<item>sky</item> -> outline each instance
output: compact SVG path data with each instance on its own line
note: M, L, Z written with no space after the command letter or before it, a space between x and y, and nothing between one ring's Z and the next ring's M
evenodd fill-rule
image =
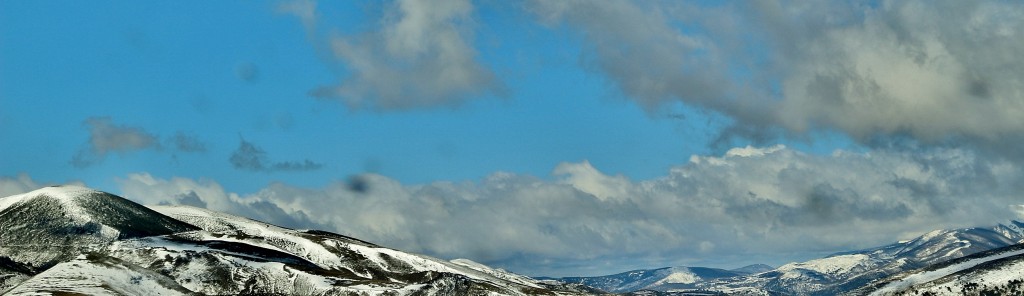
M739 267L757 263L776 265L895 242L941 228L993 225L1021 218L1024 184L1024 106L1024 4L1011 1L440 1L403 0L364 2L293 1L131 2L0 1L0 195L6 196L53 184L81 184L147 204L186 204L241 215L289 227L329 230L402 250L450 259L465 258L531 276L587 276L669 266Z

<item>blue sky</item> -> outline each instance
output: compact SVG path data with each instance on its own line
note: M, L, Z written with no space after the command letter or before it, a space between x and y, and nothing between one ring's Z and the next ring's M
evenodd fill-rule
M678 120L663 114L648 114L608 88L606 81L576 66L579 41L536 25L498 36L479 36L487 48L481 60L506 74L506 91L457 106L443 106L397 112L350 110L336 103L321 101L306 95L312 89L346 76L345 64L334 62L309 41L299 20L277 11L275 3L157 4L106 4L5 3L3 57L4 138L35 144L24 146L5 145L3 162L8 174L24 172L50 181L79 180L112 191L111 177L144 170L158 176L208 177L216 179L234 191L251 192L274 180L314 186L367 171L384 174L405 182L420 183L438 180L475 180L497 170L544 176L561 161L589 160L610 170L641 178L655 176L694 154L708 151L707 140L715 131L695 112L687 110L692 120ZM90 167L76 168L69 163L71 155L86 145L88 133L84 120L99 116L111 116L114 125L138 127L162 139L182 132L199 140L208 150L200 153L143 150L112 154ZM324 165L321 170L296 172L239 172L226 159L238 146L241 137L281 160L311 160ZM325 7L333 30L351 31L364 26L359 17L368 4L349 7ZM504 33L512 19L528 17L496 7L480 13L498 20L486 30ZM239 76L239 71L255 71L250 82Z
M52 181L79 180L116 192L109 177L143 170L160 176L213 177L236 191L251 192L274 180L313 186L367 171L388 175L404 182L419 183L440 180L475 180L497 170L545 176L558 162L589 160L605 170L643 179L657 176L694 154L706 154L723 120L680 104L666 111L647 112L621 95L604 78L579 67L580 39L565 32L522 21L530 16L501 5L485 5L480 12L480 61L502 73L505 90L459 105L445 105L396 112L357 110L309 97L310 90L347 76L345 64L325 56L323 45L311 42L297 19L279 11L275 2L259 3L171 4L113 3L105 4L5 3L3 57L5 138L37 143L48 148L5 146L4 167ZM113 155L87 168L72 168L68 157L84 146L88 135L85 119L109 115L116 125L138 127L163 139L181 132L205 144L207 152L194 154L165 151L132 151ZM226 160L242 137L282 160L311 160L324 165L323 169L305 172L237 172ZM369 4L333 4L321 8L332 33L364 30L376 7ZM852 146L841 140L811 145L816 153ZM239 72L253 72L249 82ZM47 124L36 124L45 115Z
M832 1L813 4L796 2L456 1L433 3L404 0L366 3L295 1L238 2L0 2L0 175L13 189L74 181L144 202L183 203L182 195L196 192L206 207L250 216L293 227L324 228L407 250L449 258L464 257L534 275L585 275L683 264L734 267L750 263L780 264L836 251L885 243L936 227L999 223L979 218L1013 219L1022 154L1015 147L1024 140L1020 51L1021 5L1003 2ZM479 223L509 232L451 226L465 221L464 211L510 213L531 207L564 208L564 215L483 216ZM544 247L493 243L522 240L530 233L553 240ZM859 241L829 237L835 231L872 234ZM439 213L408 213L435 198ZM842 215L815 202L822 196L853 215ZM331 202L349 201L323 213L311 201ZM348 192L354 180L371 185L369 192ZM706 211L732 217L721 221L687 211ZM274 204L273 212L254 208L257 201ZM354 218L377 210L379 220ZM380 199L363 205L359 194ZM424 220L413 227L401 216ZM568 252L570 238L583 243ZM437 242L421 233L447 238ZM800 238L808 244L785 243Z

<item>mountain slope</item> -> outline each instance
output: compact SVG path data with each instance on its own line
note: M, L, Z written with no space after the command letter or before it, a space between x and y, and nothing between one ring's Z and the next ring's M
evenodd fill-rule
M170 278L155 272L129 264L111 257L93 256L82 255L71 261L58 264L37 275L26 281L4 295L38 295L42 293L58 294L63 293L76 293L90 295L187 295L193 293L180 286Z
M1019 244L995 249L948 261L922 268L897 274L885 279L876 281L857 289L843 293L847 295L916 295L924 293L943 294L953 293L967 295L1002 295L1007 294L1007 290L997 291L1001 289L1011 288L1023 293L1024 281L1024 244Z
M39 295L62 294L108 295L154 293L164 295L193 294L207 295L248 294L303 295L580 295L589 293L587 289L561 284L538 281L466 260L448 261L394 250L356 239L328 232L311 230L294 230L240 217L197 208L166 206L147 208L117 196L80 187L49 187L28 193L0 199L0 239L4 244L0 252L0 292L12 295Z
M360 240L324 231L306 231L292 230L244 218L187 206L153 206L156 211L203 228L206 231L184 233L171 236L176 241L207 242L213 241L238 243L292 255L309 264L315 269L323 269L327 273L343 274L351 281L362 281L371 286L381 283L408 283L432 280L436 273L451 274L465 279L467 283L493 285L489 289L500 290L504 294L519 294L518 290L541 292L546 288L541 284L526 277L492 269L478 264L468 264L465 260L450 262L425 256L406 253L382 247ZM151 240L134 240L143 244L124 248L132 250L147 249L157 245L167 250L166 242L155 242ZM156 262L144 262L151 265L164 261L163 256L148 256Z

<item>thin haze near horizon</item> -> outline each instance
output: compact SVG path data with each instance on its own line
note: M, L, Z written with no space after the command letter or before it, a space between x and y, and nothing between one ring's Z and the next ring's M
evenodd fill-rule
M737 267L755 263L780 264L907 239L934 229L989 225L1020 218L1024 187L1024 65L1024 4L1010 1L438 1L400 0L366 3L301 1L143 2L0 1L0 196L24 192L49 184L76 183L119 194L143 204L184 204L232 213L289 227L329 230L402 250L451 259L460 257L534 276L584 276L669 266Z

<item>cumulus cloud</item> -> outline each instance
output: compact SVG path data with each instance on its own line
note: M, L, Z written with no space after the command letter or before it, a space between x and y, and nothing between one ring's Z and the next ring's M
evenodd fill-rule
M398 110L458 105L470 99L498 92L501 87L494 74L477 60L477 51L472 45L474 34L473 5L469 0L446 1L401 0L386 5L379 27L372 31L352 36L332 37L329 41L332 54L343 63L350 73L339 85L322 87L310 92L313 96L326 99L338 100L353 109ZM300 17L309 30L313 30L316 19L315 2L293 2L285 6L288 11Z
M241 138L239 146L230 156L229 161L235 169L254 171L264 171L268 172L277 171L304 171L317 170L322 168L322 164L314 162L308 159L301 161L284 161L274 162L269 160L266 152L254 144Z
M964 149L930 149L913 153L896 150L878 150L867 153L838 151L831 155L811 155L780 146L764 148L749 147L732 150L721 156L696 156L659 178L636 181L602 172L588 162L559 164L554 170L555 180L498 172L478 182L438 182L421 185L405 185L387 177L370 174L360 176L361 190L355 190L344 180L319 188L302 188L276 182L254 194L242 196L227 192L213 180L157 179L145 174L131 175L119 182L125 195L149 203L197 204L290 227L326 229L405 250L445 257L464 257L530 274L605 273L627 268L690 264L709 258L770 257L811 252L846 250L880 245L938 228L991 224L1015 217L1023 171L1014 163L989 160Z
M195 180L184 178L158 179L146 173L130 175L126 178L116 180L125 197L140 203L150 205L179 205L200 206L217 211L225 212L296 228L328 229L321 225L312 223L300 213L286 213L278 207L270 204L265 200L252 198L244 198L235 193L226 192L222 186L214 181L206 179Z
M799 135L818 130L838 130L868 145L881 138L908 137L926 143L942 143L952 139L973 143L1001 154L1023 156L1015 147L1024 142L1024 62L1014 54L1024 50L1024 4L1010 1L949 1L754 1L707 6L675 2L580 1L535 1L529 6L539 19L553 26L563 25L584 36L583 66L602 74L626 95L652 111L677 102L715 110L735 120L736 126L725 130L726 134L757 139L780 134Z

